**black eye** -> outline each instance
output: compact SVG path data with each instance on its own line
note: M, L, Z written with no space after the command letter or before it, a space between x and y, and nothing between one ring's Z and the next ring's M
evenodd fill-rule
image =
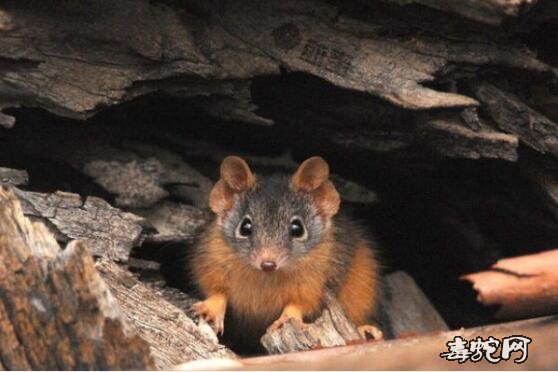
M252 222L250 218L245 216L239 225L237 231L237 235L244 238L251 236L252 232Z
M291 222L290 224L289 233L291 237L296 238L301 238L305 236L305 230L303 224L301 220L297 218L294 218Z

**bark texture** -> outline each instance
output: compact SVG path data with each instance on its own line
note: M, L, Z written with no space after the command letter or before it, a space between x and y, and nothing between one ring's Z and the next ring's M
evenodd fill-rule
M44 225L25 218L14 194L7 189L0 187L0 282L0 328L2 332L0 352L0 368L7 369L154 369L148 344L134 333L120 311L114 298L94 267L94 261L81 242L72 242L62 252L56 241Z

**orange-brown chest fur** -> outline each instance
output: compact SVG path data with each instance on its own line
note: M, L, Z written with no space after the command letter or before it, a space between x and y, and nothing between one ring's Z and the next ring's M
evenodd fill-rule
M248 321L269 324L279 316L284 306L290 303L299 304L303 309L305 314L312 314L320 310L327 279L332 270L331 253L331 247L329 243L323 243L314 249L304 257L283 270L270 273L255 269L233 251L226 243L221 236L217 226L213 225L192 259L192 271L203 292L208 296L214 293L221 292L227 296L228 303L236 318L244 318Z
M303 258L280 270L270 273L255 269L233 251L226 243L220 233L219 228L215 222L207 232L202 242L194 253L191 262L194 278L206 296L223 292L227 298L230 314L245 331L253 330L260 332L277 319L286 305L295 304L299 306L306 318L317 315L323 304L326 288L333 285L334 293L349 317L357 325L367 324L374 312L378 296L378 265L369 241L356 239L350 247L340 247L329 232L321 244L315 247Z

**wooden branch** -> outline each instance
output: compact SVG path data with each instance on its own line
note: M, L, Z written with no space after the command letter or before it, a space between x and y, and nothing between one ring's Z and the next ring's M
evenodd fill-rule
M552 250L531 255L509 258L500 260L487 271L465 275L462 279L472 283L474 288L478 293L477 300L486 306L497 305L498 307L495 317L501 319L513 319L552 314L558 312L558 250Z
M484 105L489 114L501 130L517 135L522 142L536 150L542 153L550 153L558 157L558 124L531 108L521 101L519 97L503 90L490 83L484 82L472 82L470 85L476 96Z
M11 191L0 186L0 294L0 330L0 369L114 369L150 369L154 368L148 345L134 333L121 314L113 297L95 269L93 260L82 243L73 241L62 252L51 234L43 224L29 221L24 216L17 200Z
M15 193L21 202L23 211L25 215L41 220L54 230L59 240L66 241L73 239L83 240L92 254L98 256L104 256L114 260L126 261L132 247L139 245L143 239L143 229L148 225L144 219L133 214L124 212L111 206L105 201L96 197L82 197L76 194L61 192L60 191L50 194L31 192L14 189Z
M179 370L345 370L446 370L450 369L469 370L492 370L513 369L536 370L554 369L558 362L558 357L554 347L558 341L558 316L554 316L472 328L376 343L368 343L296 353L250 358L239 360L211 360L178 366ZM515 364L512 360L521 356L520 352L512 353L509 360L494 365L484 359L476 363L471 362L459 364L455 361L451 362L440 357L440 353L448 351L447 341L452 341L455 336L462 336L466 341L480 337L484 340L491 336L500 339L513 335L526 335L533 340L528 347L528 359L522 364Z
M155 365L158 369L167 370L171 369L176 365L190 360L216 358L235 358L234 354L223 346L218 343L217 337L208 325L204 328L200 328L185 314L184 310L167 301L159 291L139 281L128 271L113 262L103 258L95 265L108 285L124 314L140 336L149 343Z
M384 298L381 305L380 312L381 316L380 321L383 326L384 332L387 338L397 338L449 330L448 326L413 279L409 275L402 271L396 271L385 276L384 281Z

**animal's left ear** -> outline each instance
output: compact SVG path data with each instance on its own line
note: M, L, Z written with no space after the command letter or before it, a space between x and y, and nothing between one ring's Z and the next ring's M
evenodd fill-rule
M320 213L329 216L333 216L338 212L340 204L340 197L332 182L328 179L329 175L329 167L326 161L322 157L315 156L304 161L295 172L291 180L291 185L293 189L297 191L309 193L312 197Z

